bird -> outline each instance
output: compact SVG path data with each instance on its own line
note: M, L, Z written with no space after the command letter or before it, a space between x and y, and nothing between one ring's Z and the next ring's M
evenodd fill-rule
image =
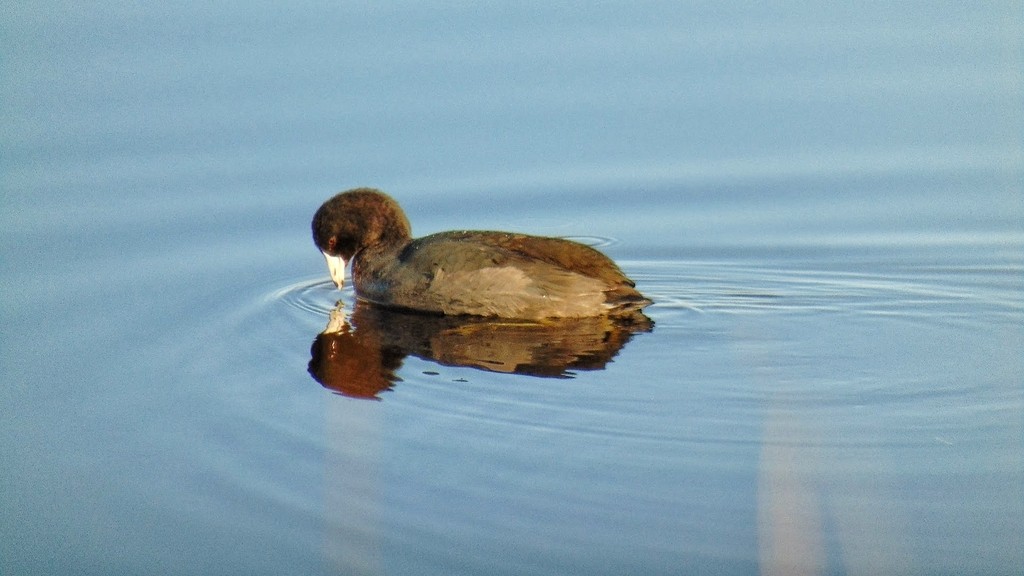
M313 240L325 258L331 278L339 290L344 286L345 268L349 262L356 298L386 308L440 315L460 315L529 320L602 316L627 317L652 304L610 258L590 246L566 239L511 232L466 230L443 232L413 239L409 220L395 199L375 188L357 188L336 194L319 207L311 222Z

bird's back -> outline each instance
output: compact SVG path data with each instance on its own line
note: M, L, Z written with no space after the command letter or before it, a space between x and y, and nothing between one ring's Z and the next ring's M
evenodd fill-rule
M398 252L388 265L356 275L357 290L365 299L386 305L447 314L467 314L516 318L580 317L634 312L649 304L613 261L595 249L569 240L510 233L481 231L460 231L435 234L412 241Z

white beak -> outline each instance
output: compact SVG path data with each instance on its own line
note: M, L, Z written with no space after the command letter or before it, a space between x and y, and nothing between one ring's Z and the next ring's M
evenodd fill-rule
M344 284L344 279L346 262L343 258L330 255L325 252L322 252L325 258L332 279L338 288L341 289Z

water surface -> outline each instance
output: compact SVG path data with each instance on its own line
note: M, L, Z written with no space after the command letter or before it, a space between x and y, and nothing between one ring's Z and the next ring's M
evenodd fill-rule
M565 8L540 3L501 7L439 2L409 6L242 5L192 9L103 3L4 6L0 87L5 126L0 130L2 337L0 368L0 573L329 574L1013 573L1024 561L1024 171L1019 7L1014 2L877 5L853 8L653 2ZM504 335L462 327L429 351L402 339L440 330L374 316L353 317L355 375L379 365L380 342L390 342L382 386L362 395L324 387L307 370L337 302L355 316L353 293L334 290L307 229L314 209L333 192L358 185L381 186L402 202L418 235L454 228L506 229L579 239L610 254L656 303L646 311L655 324L600 348L584 332ZM512 369L538 359L532 339L570 360L543 374Z

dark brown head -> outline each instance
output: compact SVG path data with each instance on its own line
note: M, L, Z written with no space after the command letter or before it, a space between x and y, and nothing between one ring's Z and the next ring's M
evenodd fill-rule
M357 253L366 247L407 242L411 237L411 230L408 220L396 201L378 190L370 188L358 188L338 194L324 203L316 212L312 221L312 231L314 242L324 255L333 280L339 288L343 285L345 264Z

